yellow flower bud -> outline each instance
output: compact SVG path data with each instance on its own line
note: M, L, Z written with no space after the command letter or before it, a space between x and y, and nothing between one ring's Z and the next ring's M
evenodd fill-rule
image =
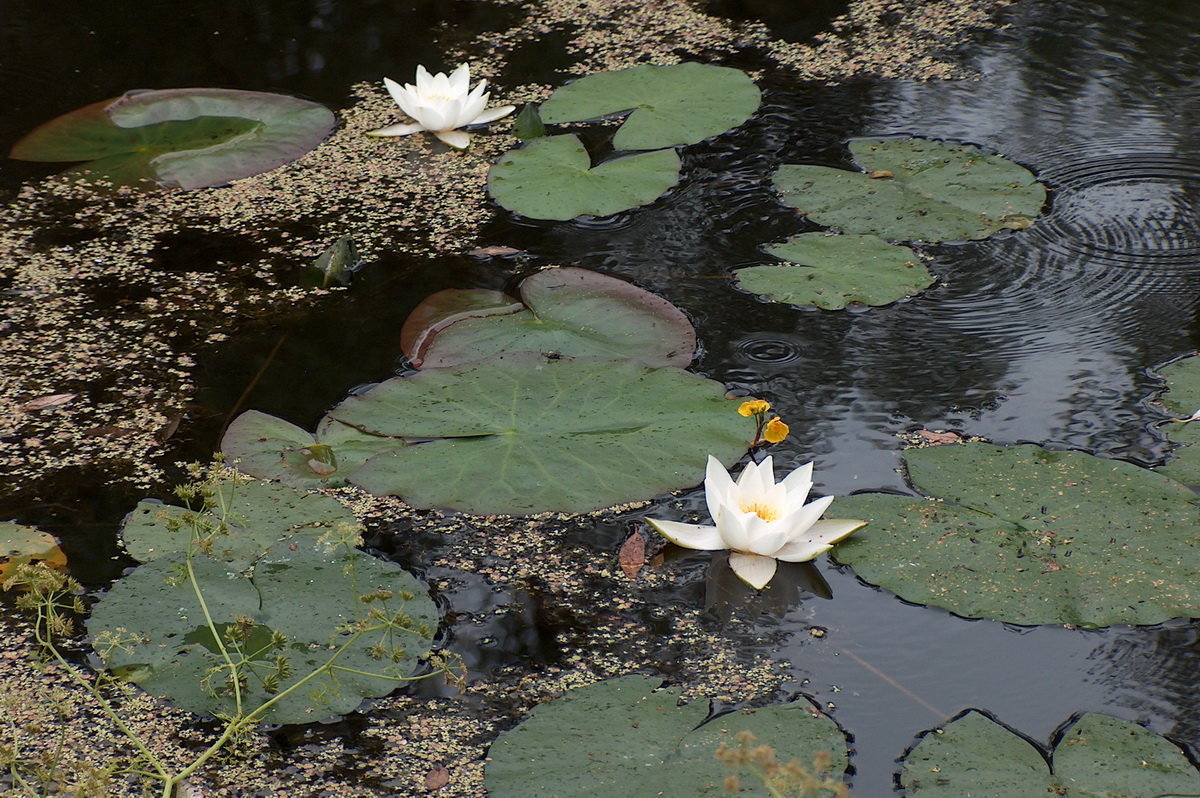
M769 443L778 443L784 440L788 435L790 430L787 424L782 421L780 417L776 416L766 423L763 433L763 439Z
M769 410L771 406L767 401L758 399L744 401L738 408L738 412L741 416L746 417L763 414Z

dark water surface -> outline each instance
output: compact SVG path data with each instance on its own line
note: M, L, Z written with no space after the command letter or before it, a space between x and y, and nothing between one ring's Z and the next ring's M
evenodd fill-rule
M764 108L741 132L688 150L684 183L667 199L648 208L589 223L521 223L501 218L484 239L527 250L540 261L591 268L633 281L687 310L704 346L697 370L771 400L794 432L774 453L781 468L816 459L820 491L906 490L898 472L898 432L951 428L1003 444L1029 441L1155 465L1168 455L1148 400L1160 383L1149 369L1195 349L1200 288L1200 136L1200 2L1104 1L1019 4L1005 27L964 55L982 74L974 82L870 82L826 88L768 74ZM777 608L758 617L744 645L792 662L792 688L815 696L854 737L855 796L876 798L892 794L895 760L921 731L968 707L985 709L1034 740L1047 741L1074 713L1097 710L1143 723L1195 751L1200 742L1200 700L1194 687L1200 659L1200 624L1087 632L1055 628L1014 628L905 604L828 562L822 566L834 598L789 598L779 584ZM0 146L46 117L131 88L207 84L304 93L338 108L353 81L410 75L416 63L439 64L438 46L467 30L502 29L517 11L470 2L386 3L219 2L204 4L153 3L53 10L55 0L1 0ZM844 163L846 137L895 133L963 140L995 150L1035 170L1052 188L1050 212L1028 231L930 249L940 284L914 300L863 312L818 312L761 303L728 285L732 268L768 261L759 246L812 227L772 198L768 178L780 162ZM510 273L466 256L419 262L383 257L336 306L239 339L203 362L202 433L212 436L262 364L270 362L246 404L307 426L355 384L382 379L398 366L397 329L409 309L428 293L445 287L501 286ZM456 646L478 674L553 662L573 622L549 611L554 597L499 593L475 576L448 572L429 575L450 580ZM717 11L764 19L783 35L806 36L805 10L781 11L781 3L717 3ZM704 601L703 553L681 565L679 588L661 596L664 607ZM615 520L579 545L616 547L626 519ZM41 167L0 164L0 190ZM514 80L548 80L532 56ZM401 543L397 558L432 556ZM357 320L353 326L325 324L331 314ZM665 507L697 506L696 495ZM416 35L444 21L436 36Z

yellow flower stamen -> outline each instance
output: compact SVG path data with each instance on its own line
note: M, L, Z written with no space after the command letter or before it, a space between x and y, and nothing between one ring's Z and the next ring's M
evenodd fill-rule
M784 440L788 435L790 431L788 425L782 421L780 417L776 416L766 423L763 433L763 439L769 443L778 443Z
M745 401L739 406L738 411L739 415L746 417L763 414L769 410L771 406L767 401L759 399L755 399Z
M740 505L740 509L744 512L752 512L763 520L769 522L779 519L781 516L779 508L758 502L747 504Z

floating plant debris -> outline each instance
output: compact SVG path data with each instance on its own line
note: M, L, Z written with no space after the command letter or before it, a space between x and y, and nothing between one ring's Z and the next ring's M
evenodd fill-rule
M69 171L86 173L121 186L152 185L189 189L219 185L270 170L294 160L316 147L335 126L335 115L322 105L284 95L227 89L195 88L127 92L121 97L88 105L41 125L15 144L9 156L17 160L59 162L89 162Z
M306 270L304 282L313 287L327 288L333 285L345 286L349 284L353 275L361 266L362 262L352 236L346 235L340 237L329 246Z
M664 299L624 281L587 270L569 267L543 270L525 279L520 286L520 302L497 291L447 289L431 296L415 309L402 329L401 343L405 353L417 367L430 368L461 364L504 352L530 351L576 357L587 356L633 359L652 367L688 367L696 346L696 332L683 312Z
M1170 741L1134 723L1095 713L1084 713L1068 725L1053 750L1051 763L1033 743L978 711L970 709L942 727L926 733L904 758L899 780L907 796L914 798L958 798L969 795L1014 796L1125 796L1129 798L1200 794L1200 775L1181 749Z
M669 66L642 65L622 70L589 75L559 88L540 108L541 118L546 124L590 120L618 113L632 111L615 135L612 146L620 150L647 150L693 144L741 125L757 110L761 100L760 91L747 74L734 68L688 62Z
M570 134L532 139L522 147L506 153L493 165L489 174L488 187L495 200L506 209L530 218L552 220L568 220L582 215L605 216L653 202L677 182L679 173L679 155L671 149L615 157L592 168L590 156L577 136Z
M787 704L723 714L709 721L708 701L693 701L680 705L680 688L659 688L661 681L634 675L611 679L569 691L562 697L537 707L521 725L500 735L490 750L484 778L489 795L495 798L527 798L532 795L584 798L599 795L620 795L632 798L652 798L656 796L727 796L723 784L731 771L715 757L720 746L736 747L739 732L751 732L759 745L770 745L783 765L789 761L812 762L815 755L829 754L826 776L840 776L847 764L846 737L834 722L802 698Z
M427 655L438 615L423 585L401 568L354 549L358 526L345 520L347 512L331 499L306 495L281 486L227 482L207 498L202 512L160 506L162 513L148 519L149 508L141 505L124 528L132 550L150 560L119 580L96 605L86 625L94 646L110 670L191 712L235 715L272 701L260 719L276 723L305 723L354 710L364 697L386 695L410 676L420 658ZM230 681L230 657L240 663L237 694Z
M798 209L818 224L838 228L841 232L877 235L890 240L937 242L985 238L1003 229L1020 229L1030 226L1045 202L1045 189L1031 172L1012 162L968 144L952 144L910 137L855 138L848 145L860 172L813 165L782 165L773 180L785 203Z
M828 235L820 233L805 233L768 248L766 252L798 265L770 265L744 268L734 271L737 287L776 302L834 310L843 309L853 303L877 306L915 295L932 284L934 279L911 248L891 244L874 235Z
M1098 458L1080 452L1058 452L1031 445L999 447L977 442L909 450L904 454L913 486L944 501L879 494L860 494L838 499L839 513L869 520L869 524L835 549L834 556L868 582L886 588L909 602L939 606L967 618L986 618L1018 624L1068 624L1095 628L1115 624L1154 624L1176 617L1200 617L1200 546L1195 533L1200 520L1195 494L1181 483L1125 462Z

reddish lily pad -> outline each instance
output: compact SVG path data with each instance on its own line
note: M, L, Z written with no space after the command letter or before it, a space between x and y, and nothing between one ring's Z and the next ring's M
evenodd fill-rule
M696 344L696 332L684 314L668 301L621 280L579 268L555 268L539 272L522 281L520 292L524 305L498 292L449 290L436 293L413 311L402 332L402 347L412 362L422 368L446 367L473 361L504 352L529 351L565 356L634 359L652 367L685 367L691 363Z
M267 171L299 158L319 144L335 126L335 117L325 106L285 95L225 89L197 88L126 92L122 97L91 104L44 123L15 144L9 156L17 160L59 162L88 161L77 170L119 185L157 186L193 189L217 185Z

